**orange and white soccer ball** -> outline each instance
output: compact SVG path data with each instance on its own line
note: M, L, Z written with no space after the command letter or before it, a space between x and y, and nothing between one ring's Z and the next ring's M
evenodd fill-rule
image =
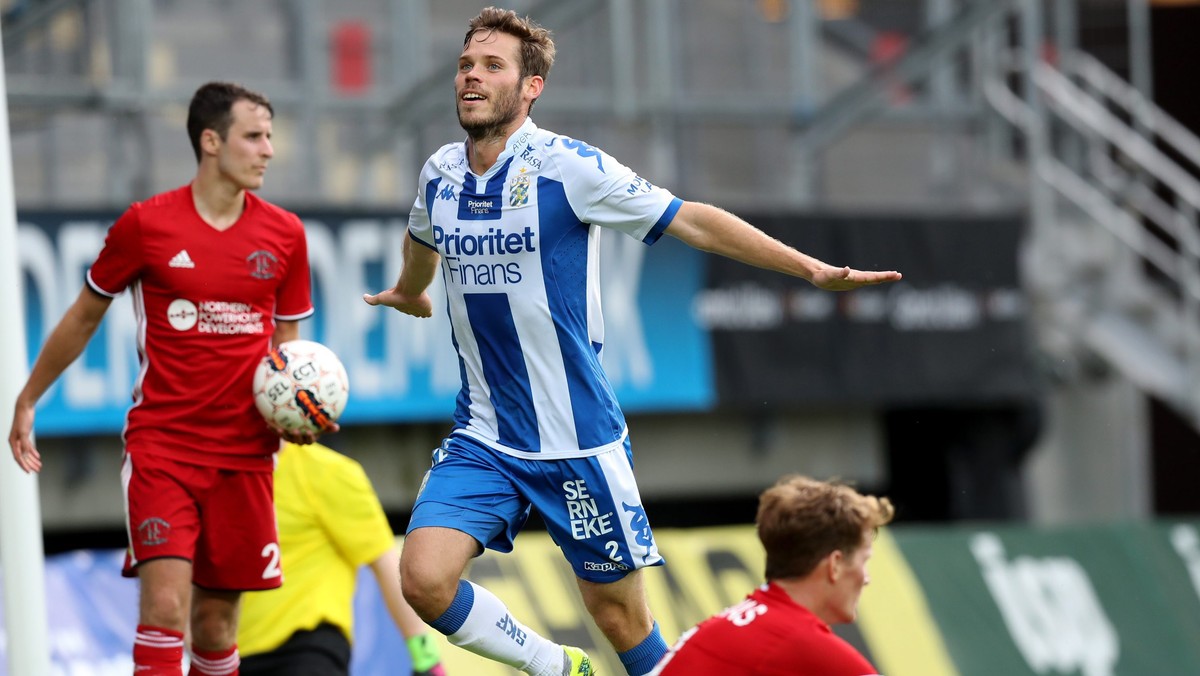
M317 342L305 340L291 340L283 343L269 352L259 364L254 374L253 391L256 407L268 422L288 431L310 431L318 433L327 429L340 417L348 400L349 386L347 373L341 361L331 349Z

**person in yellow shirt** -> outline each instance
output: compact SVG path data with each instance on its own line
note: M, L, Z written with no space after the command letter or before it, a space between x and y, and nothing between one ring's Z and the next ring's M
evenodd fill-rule
M414 676L445 676L436 640L401 595L395 537L375 491L359 463L323 445L284 443L277 457L274 492L280 551L276 553L285 578L282 588L243 594L238 640L241 657L240 676L346 676L349 672L353 626L353 599L359 566L370 565L390 614L408 644Z

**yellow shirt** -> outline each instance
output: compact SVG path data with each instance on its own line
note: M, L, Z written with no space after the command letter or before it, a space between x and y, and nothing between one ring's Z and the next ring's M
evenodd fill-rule
M298 630L311 630L324 621L339 627L348 638L352 637L353 598L358 568L377 559L397 543L377 496L360 463L319 444L302 446L286 443L278 456L274 479L276 511L284 584L276 590L243 593L238 634L239 653L244 656L275 650Z

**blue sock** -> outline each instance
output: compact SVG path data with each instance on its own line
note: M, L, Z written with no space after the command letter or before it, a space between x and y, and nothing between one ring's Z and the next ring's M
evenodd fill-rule
M662 636L656 620L649 635L639 644L630 650L617 654L629 675L640 675L649 673L663 656L667 653L669 648Z
M448 609L438 618L430 624L431 627L443 634L448 636L457 632L465 622L474 602L474 591L470 584L465 580L460 579L456 595Z

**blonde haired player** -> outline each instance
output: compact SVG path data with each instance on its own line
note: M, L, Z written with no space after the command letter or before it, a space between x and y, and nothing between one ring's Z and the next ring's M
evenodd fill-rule
M862 495L845 485L795 475L785 477L761 494L756 521L758 534L766 552L766 582L745 600L686 632L654 672L655 676L680 676L696 674L721 674L725 676L872 676L877 670L849 644L831 631L830 624L854 622L860 593L869 581L866 565L872 554L872 541L878 528L890 522L895 512L888 499Z

